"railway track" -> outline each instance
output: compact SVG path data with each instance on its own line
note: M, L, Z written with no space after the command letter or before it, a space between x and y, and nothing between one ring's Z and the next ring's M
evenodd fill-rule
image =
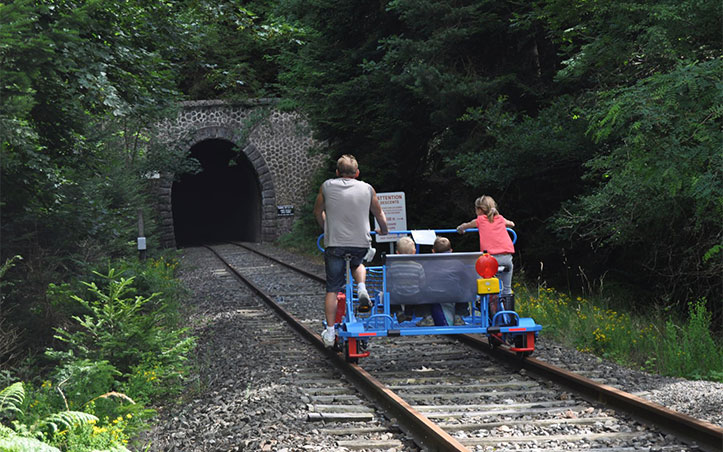
M322 350L359 392L334 375L322 375L317 371L300 370L286 381L300 387L307 405L309 422L322 422L319 432L335 439L338 446L352 450L412 450L416 447L427 450L529 450L546 451L561 450L602 452L643 450L672 451L720 450L723 439L723 429L669 410L613 388L531 358L522 360L498 348L490 353L486 342L475 337L419 336L374 339L371 344L372 354L358 365L346 363L338 354L325 350L317 334L320 327L322 269L300 269L262 253L249 245L236 243L209 248L239 277L245 282L312 344Z

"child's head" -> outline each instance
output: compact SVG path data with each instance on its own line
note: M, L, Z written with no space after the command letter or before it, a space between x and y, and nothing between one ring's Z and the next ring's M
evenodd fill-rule
M451 244L448 238L444 237L436 237L435 242L434 240L432 251L435 253L442 253L451 252Z
M489 196L484 195L476 199L475 206L479 214L480 212L488 218L489 222L493 222L494 217L498 214L497 209L496 203L493 198Z
M416 247L414 241L409 237L402 237L396 242L397 254L416 254Z

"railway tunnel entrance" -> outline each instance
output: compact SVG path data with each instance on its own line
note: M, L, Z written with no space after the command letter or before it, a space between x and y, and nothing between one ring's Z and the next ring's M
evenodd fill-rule
M202 169L198 174L185 174L172 184L171 196L172 212L177 247L194 246L233 240L240 241L260 241L261 221L261 196L258 177L251 163L245 155L234 151L232 142L222 139L208 139L195 144L191 149L191 156L200 162Z

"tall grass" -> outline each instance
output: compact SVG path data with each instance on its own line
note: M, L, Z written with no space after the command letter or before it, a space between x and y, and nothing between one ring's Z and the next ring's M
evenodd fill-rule
M705 299L689 303L688 319L677 319L662 311L653 311L647 318L612 309L609 302L603 297L585 298L579 297L573 298L552 288L543 286L533 287L516 283L515 288L518 310L522 316L530 317L543 326L542 337L546 336L584 352L589 352L625 365L664 375L723 382L723 344L711 334L711 314L706 308Z

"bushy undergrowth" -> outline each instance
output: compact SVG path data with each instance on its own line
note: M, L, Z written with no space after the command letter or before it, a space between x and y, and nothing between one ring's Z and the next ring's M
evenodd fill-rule
M176 261L158 257L141 262L125 261L112 263L102 271L94 271L87 280L51 286L49 292L52 302L68 314L68 321L56 329L57 346L46 351L46 356L55 364L42 379L8 385L0 395L0 450L123 451L130 438L147 425L154 412L146 406L179 393L189 366L187 356L194 347L194 340L180 324L178 301L183 292L174 275Z
M322 255L317 245L317 240L319 236L323 232L315 221L308 220L306 221L297 221L293 224L291 232L280 237L277 243L284 248L294 252L301 253L311 257L318 257Z
M515 283L517 308L521 315L534 318L536 322L543 325L542 334L584 352L589 352L615 361L621 364L636 367L658 374L723 382L723 344L715 340L711 332L711 314L706 308L705 299L689 303L689 317L685 319L676 319L663 311L652 312L644 318L610 308L607 300L601 297L591 299L579 297L573 298L552 288L542 286L533 288Z
M293 222L292 227L290 232L283 235L278 239L277 244L291 251L297 252L308 256L314 259L321 258L322 254L317 245L317 239L324 231L318 224L313 213L313 208L318 192L316 187L320 187L323 182L333 174L333 170L323 169L319 169L314 175L311 181L311 186L315 188L309 192L305 203L300 205L297 219Z

